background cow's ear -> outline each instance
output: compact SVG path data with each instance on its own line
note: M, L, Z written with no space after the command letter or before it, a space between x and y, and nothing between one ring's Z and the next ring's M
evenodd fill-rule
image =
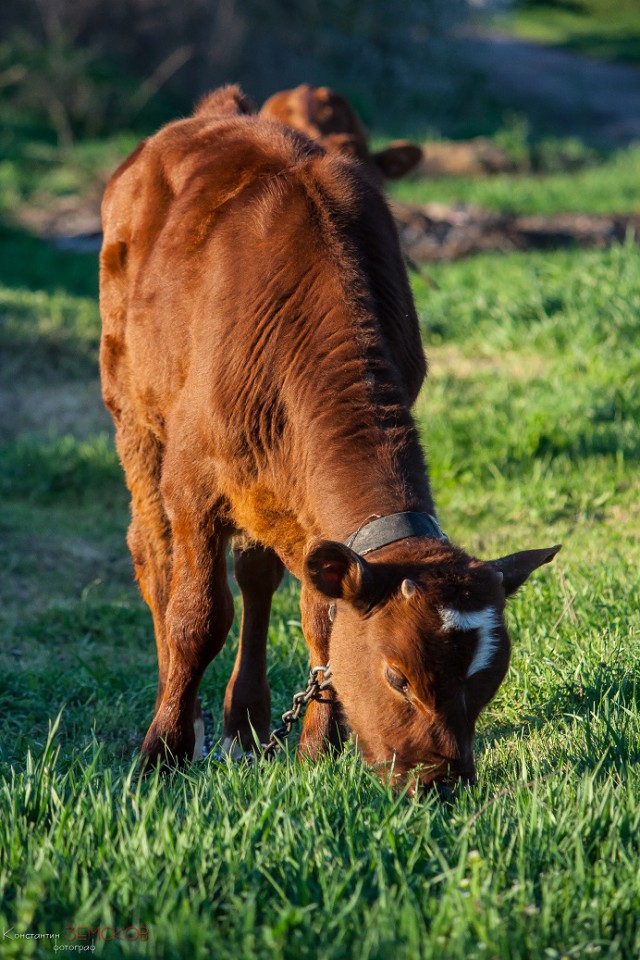
M534 570L540 566L550 562L561 549L561 544L549 548L523 551L516 553L488 562L496 571L502 574L505 593L508 597L523 584Z
M332 599L341 599L354 603L365 600L371 580L370 568L366 561L344 544L332 541L322 541L312 546L305 559L304 566L304 575L322 595Z
M422 148L416 144L406 141L394 141L384 149L376 152L372 156L382 175L387 179L398 179L406 175L419 164L423 156Z

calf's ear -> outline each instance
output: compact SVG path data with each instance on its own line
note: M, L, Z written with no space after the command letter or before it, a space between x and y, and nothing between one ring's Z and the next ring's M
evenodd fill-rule
M502 574L505 593L508 596L515 592L527 579L533 571L542 565L551 562L562 546L557 545L549 548L523 551L516 553L488 562L498 573Z
M331 599L342 599L355 604L365 603L371 586L372 578L370 567L365 560L344 544L332 541L320 541L311 547L305 558L304 565L304 578L308 581L324 596Z
M394 141L386 148L375 153L371 156L385 179L398 179L406 175L419 164L423 156L422 148L416 144L406 141Z

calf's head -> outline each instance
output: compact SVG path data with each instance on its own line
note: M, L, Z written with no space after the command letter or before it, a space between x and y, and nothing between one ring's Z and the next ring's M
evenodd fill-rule
M457 781L474 782L473 741L478 714L494 696L508 669L511 644L504 620L505 601L537 567L552 560L560 547L520 552L491 562L474 559L449 544L413 540L385 547L366 560L340 542L323 541L310 548L305 561L305 582L328 603L333 619L329 648L334 689L366 761L401 782L410 776L412 793L417 782L445 789Z
M356 159L379 181L404 177L422 161L422 147L405 140L394 141L385 148L374 153L369 150L367 135L359 117L346 98L328 87L315 87L304 84L294 89L278 92L268 99L260 110L261 115L297 130L318 141L330 152L338 152Z

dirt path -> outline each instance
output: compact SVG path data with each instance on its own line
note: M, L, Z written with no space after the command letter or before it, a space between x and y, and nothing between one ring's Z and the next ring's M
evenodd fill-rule
M536 121L564 136L578 136L587 142L599 146L619 146L640 138L640 69L597 61L587 57L540 44L519 40L498 34L486 34L469 41L469 61L486 75L489 92L501 101L507 101Z

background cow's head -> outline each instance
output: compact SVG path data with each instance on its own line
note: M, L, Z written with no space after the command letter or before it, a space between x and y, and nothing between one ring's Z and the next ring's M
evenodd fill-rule
M552 560L560 547L528 551L486 562L474 559L446 542L425 548L424 541L411 540L383 548L369 561L339 542L323 541L311 548L305 561L305 580L328 603L336 603L330 646L333 685L349 724L367 761L401 781L413 771L424 786L433 783L443 788L460 779L469 783L474 781L473 743L477 716L495 694L506 673L510 655L510 641L504 619L505 601L537 567Z
M380 179L399 179L416 167L423 157L421 147L408 141L394 141L385 149L370 153L366 132L357 114L345 98L328 87L314 88L306 83L294 89L277 93L267 100L261 109L260 114L299 131L323 144L327 150L340 152L358 159Z

